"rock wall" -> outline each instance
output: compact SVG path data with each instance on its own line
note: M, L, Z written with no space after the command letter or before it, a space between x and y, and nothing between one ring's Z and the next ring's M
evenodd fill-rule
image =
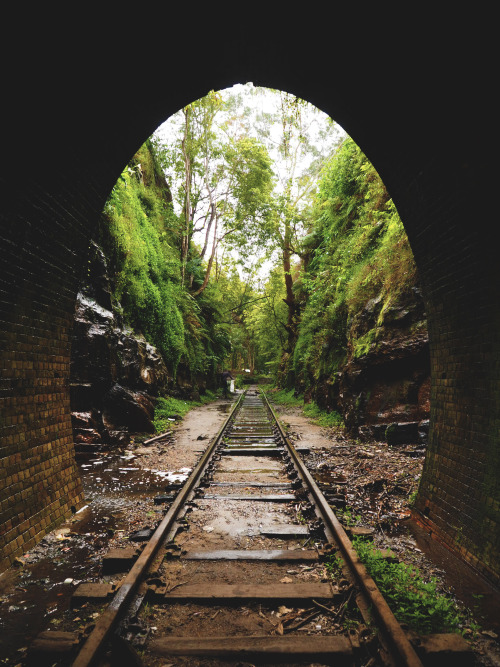
M115 444L128 444L131 433L144 432L153 433L154 400L157 395L166 391L169 379L168 373L162 358L153 346L124 328L119 312L119 306L113 303L111 287L104 255L99 247L93 243L90 250L87 279L78 294L73 329L70 374L71 408L76 450L94 449Z
M430 368L428 335L424 307L420 291L414 287L412 298L386 309L382 314L382 300L372 299L365 306L351 321L348 328L348 352L347 361L340 371L317 387L315 398L318 403L338 410L343 416L349 433L360 438L387 440L388 444L418 443L423 444L427 441L430 406Z

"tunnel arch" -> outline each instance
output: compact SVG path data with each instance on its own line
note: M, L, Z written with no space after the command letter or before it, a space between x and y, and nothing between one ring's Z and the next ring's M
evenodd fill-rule
M413 41L398 44L400 58L378 50L378 67L384 78L369 77L359 86L359 65L346 63L333 82L328 66L333 56L341 57L339 43L317 41L312 34L297 52L284 51L279 40L261 45L257 53L249 47L249 35L236 35L207 54L204 67L191 72L187 63L169 70L167 87L156 83L166 69L159 59L146 73L138 64L120 73L115 58L98 51L95 58L78 43L68 52L73 74L68 80L63 64L39 54L30 71L18 73L25 77L22 91L11 89L2 144L6 158L2 171L2 227L3 259L0 271L1 448L2 474L1 518L2 570L84 501L74 461L69 404L69 346L73 307L91 233L107 196L127 160L166 117L209 91L248 81L292 92L330 115L355 139L375 166L393 198L407 230L424 288L430 336L432 396L430 441L415 514L431 533L494 582L499 580L500 515L499 448L500 405L499 270L492 241L492 220L483 201L474 195L484 189L488 153L485 93L470 76L470 64L456 56L452 67L436 48L422 54ZM132 74L140 78L147 97L110 94L110 90L126 90ZM475 126L475 137L463 139L463 126ZM464 76L468 84L468 99L463 96ZM365 57L377 46L368 41ZM387 94L388 80L396 94Z

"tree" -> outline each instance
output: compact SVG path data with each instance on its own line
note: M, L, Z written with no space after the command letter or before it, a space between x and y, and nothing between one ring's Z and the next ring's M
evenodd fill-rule
M265 110L252 115L242 99L232 99L233 123L238 119L240 130L249 133L253 132L265 146L272 157L275 176L275 188L265 217L261 219L261 226L253 229L245 238L237 238L241 248L257 244L267 246L270 254L274 251L279 253L285 290L284 301L287 307L285 352L289 353L293 350L300 313L294 290L294 274L299 274L302 255L301 242L311 226L310 207L322 167L336 150L339 144L339 132L333 121L310 104L286 92L252 89L252 95L272 94Z
M270 158L264 145L254 138L230 134L223 118L224 104L219 94L212 93L182 109L171 122L181 131L168 143L162 143L157 135L155 142L156 149L161 158L179 208L182 231L180 243L181 275L182 283L188 282L193 296L198 297L207 287L216 253L225 238L236 240L238 236L244 237L252 226L262 225L262 219L269 209L269 199L273 184L273 175ZM187 270L190 256L197 266L206 259L206 268L201 284L194 285L195 273ZM194 238L203 238L199 249L195 250L192 243Z

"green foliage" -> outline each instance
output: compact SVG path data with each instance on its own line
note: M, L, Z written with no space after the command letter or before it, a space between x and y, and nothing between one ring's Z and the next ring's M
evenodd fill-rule
M282 389L280 390L268 390L266 393L267 396L272 402L285 407L303 407L304 403L302 398L296 397L293 389L289 390Z
M335 411L328 413L317 406L314 402L304 403L303 396L296 396L293 389L289 390L283 389L280 390L272 389L266 392L267 397L275 403L285 407L297 407L302 409L305 415L314 420L318 425L329 428L337 426L343 426L343 420L340 414Z
M378 334L390 306L413 299L411 290L417 279L415 265L405 232L394 205L374 168L352 139L347 139L322 172L312 213L314 223L305 243L306 256L305 267L301 275L300 288L305 302L293 356L293 368L297 384L306 389L323 377L330 377L341 367L350 352L355 359L367 354L376 343ZM368 331L359 330L352 326L355 317L370 302L375 314L376 326Z
M231 102L212 90L209 94L185 107L167 121L164 128L156 133L153 140L157 153L172 185L174 205L178 212L182 241L180 245L181 275L182 281L188 280L194 297L203 292L210 278L214 259L220 246L233 247L249 246L254 241L264 242L263 230L268 213L273 182L272 163L266 148L260 140L243 132L238 124L234 128L231 122ZM198 281L193 279L205 256L209 259L202 269L204 278ZM198 248L193 244L196 240L202 247Z
M274 91L278 103L273 110L256 113L235 95L212 92L173 116L169 141L163 141L158 133L144 144L123 171L107 202L103 214L99 241L108 257L115 282L115 298L120 302L126 324L159 348L174 379L179 368L193 376L203 374L215 377L222 365L280 376L283 385L306 391L323 379L332 377L350 355L359 359L377 346L379 331L392 307L410 297L417 277L411 251L397 211L377 173L356 144L350 138L330 157L337 146L335 128L300 99ZM313 403L304 408L319 424L335 425L341 422L339 415L321 413ZM371 302L373 315L369 330L353 326L359 312ZM258 267L265 257L275 263L265 284L259 284ZM240 251L239 260L228 259L229 251ZM252 89L249 94L259 97L260 89Z
M208 391L197 401L190 401L178 399L171 397L159 397L156 401L154 419L153 423L157 433L162 433L170 430L177 419L181 419L194 407L200 406L215 400L216 397L214 393Z
M306 416L312 419L320 426L328 428L338 426L343 426L343 418L338 412L334 411L328 413L323 410L313 402L304 404L303 411Z
M327 571L333 579L338 578L342 573L342 569L344 565L344 561L343 561L338 552L327 557L327 559L325 562L325 566Z
M394 614L400 623L406 623L410 628L419 633L450 632L459 632L460 613L453 600L440 593L437 587L437 582L434 577L426 583L417 569L403 563L391 563L368 541L361 538L355 538L353 544L360 559L364 564L391 608Z
M216 290L208 290L196 302L180 282L180 222L173 210L170 191L160 166L153 144L148 140L129 163L116 183L104 209L100 227L99 241L109 261L114 280L114 296L121 306L126 324L158 348L174 378L181 363L193 373L201 372L214 376L218 365L230 350L227 328L221 325L220 300ZM199 281L203 281L203 267L193 261L193 275L198 271Z
M412 508L414 507L418 493L418 488L411 492L408 498L408 506Z
M376 329L370 329L367 333L357 339L353 341L353 350L352 354L353 358L358 358L368 353L372 347L376 340L377 333Z

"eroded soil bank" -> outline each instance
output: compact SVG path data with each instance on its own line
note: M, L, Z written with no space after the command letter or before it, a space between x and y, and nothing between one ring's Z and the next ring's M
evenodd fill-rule
M70 597L80 581L119 581L121 575L101 577L101 557L112 547L134 544L134 532L155 527L163 514L163 506L154 504L153 498L165 489L166 484L182 483L222 423L230 407L229 402L219 402L192 410L173 431L172 437L145 447L140 436L121 454L101 452L81 459L80 464L88 505L65 525L49 535L33 550L19 559L17 566L0 576L0 662L7 665L24 665L28 646L38 633L45 630L84 630L94 623L100 611L90 607L70 609ZM464 600L460 604L475 609L469 619L480 626L479 631L472 625L462 628L475 647L477 666L500 665L498 592L493 591L451 555L414 528L409 520L409 502L418 485L424 454L417 446L408 445L396 448L377 442L361 444L346 438L342 430L324 429L313 424L295 409L283 409L279 413L293 441L311 449L304 457L309 468L324 491L336 502L338 514L348 526L375 529L374 542L381 548L390 548L398 559L418 566L425 577L436 576L442 589ZM201 523L195 537L200 544L214 539L216 531L206 530ZM244 610L232 619L245 627ZM214 617L214 623L228 623L221 614ZM283 573L269 572L271 581ZM199 609L198 613L216 613Z

